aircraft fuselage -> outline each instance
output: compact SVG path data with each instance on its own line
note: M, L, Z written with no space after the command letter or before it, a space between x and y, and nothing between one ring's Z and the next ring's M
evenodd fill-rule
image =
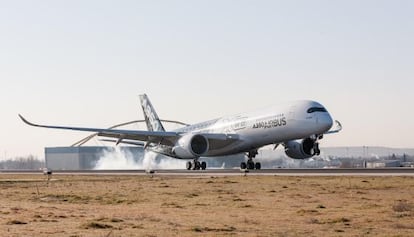
M212 156L221 156L234 154L249 151L256 148L272 144L277 144L292 140L304 138L315 135L321 135L328 131L333 125L333 121L330 115L327 111L308 111L313 108L320 109L324 108L320 103L313 101L297 101L293 102L271 107L264 109L246 113L242 113L191 125L173 131L180 133L207 134L230 134L239 136L239 141L228 145L224 145L215 149L210 149L203 156L207 157ZM172 152L171 147L162 146L153 146L148 149L180 159Z

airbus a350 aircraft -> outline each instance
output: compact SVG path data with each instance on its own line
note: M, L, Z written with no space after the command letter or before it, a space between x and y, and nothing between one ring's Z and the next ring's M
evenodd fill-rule
M140 98L148 131L87 128L41 125L35 124L28 121L20 115L19 116L25 123L32 126L48 128L95 132L100 136L116 139L110 141L141 146L148 150L171 157L181 159L192 159L187 164L187 169L202 170L206 169L206 162L199 162L199 157L206 157L223 156L241 153L246 153L247 161L240 164L240 169L261 169L261 162L254 162L253 158L258 154L258 149L264 146L274 144L275 148L280 144L284 145L285 153L293 159L306 159L320 154L318 141L326 134L339 132L342 128L339 122L335 121L337 126L332 131L333 120L325 108L318 102L306 100L287 103L252 112L238 114L191 125L172 131L166 132L147 95L143 94Z

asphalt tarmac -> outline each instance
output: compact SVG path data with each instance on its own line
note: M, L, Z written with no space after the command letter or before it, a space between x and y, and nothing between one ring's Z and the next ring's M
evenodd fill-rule
M251 170L229 169L211 169L194 171L196 170L153 170L149 171L145 170L60 170L52 171L52 175L160 175L169 176L167 175L176 176L225 176L246 175L261 176L259 175L276 176L414 176L414 168L385 168L365 169L361 168L353 169L333 169L329 168L327 169L273 169ZM0 170L0 174L44 174L43 170Z

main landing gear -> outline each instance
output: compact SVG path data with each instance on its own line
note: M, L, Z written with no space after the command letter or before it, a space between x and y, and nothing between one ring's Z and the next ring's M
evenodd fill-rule
M259 162L254 162L253 159L258 153L258 151L256 150L252 150L247 153L247 162L241 162L240 167L243 170L247 170L245 169L251 170L255 170L253 169L260 170L261 168L261 163Z
M186 165L186 169L189 170L205 170L207 166L206 162L204 161L200 162L200 161L197 160L199 159L195 159L192 161L188 161Z

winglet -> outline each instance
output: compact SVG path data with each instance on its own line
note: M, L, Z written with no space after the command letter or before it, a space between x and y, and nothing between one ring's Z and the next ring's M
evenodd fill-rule
M336 133L340 132L342 129L342 124L337 120L335 120L335 127L334 129L327 132L324 134L329 134Z
M28 125L33 126L38 126L40 125L34 124L32 123L27 120L20 114L18 114L18 115L22 121Z

